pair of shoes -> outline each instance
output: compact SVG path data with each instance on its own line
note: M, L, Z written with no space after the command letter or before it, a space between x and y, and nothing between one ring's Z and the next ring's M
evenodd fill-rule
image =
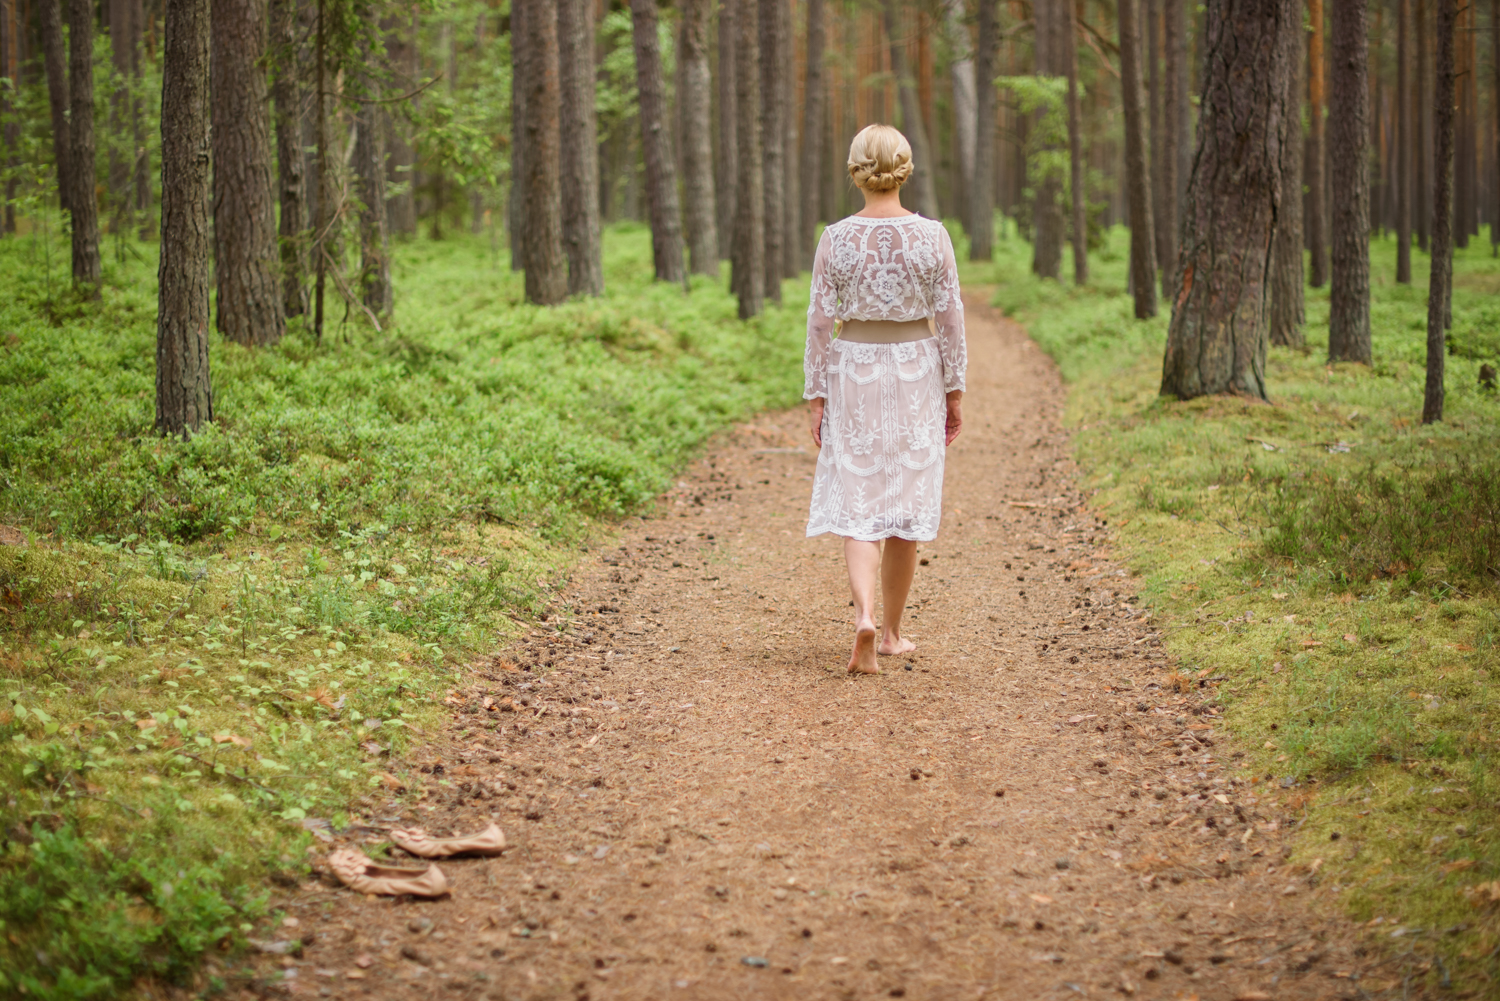
M499 826L493 823L487 829L475 835L443 839L431 838L423 829L395 829L390 832L390 838L399 847L411 854L423 858L443 858L461 855L496 856L502 853L506 846L506 840Z
M440 869L434 865L419 869L379 865L360 851L344 848L332 852L328 858L329 867L341 882L360 893L393 896L406 894L434 899L449 894L448 882Z

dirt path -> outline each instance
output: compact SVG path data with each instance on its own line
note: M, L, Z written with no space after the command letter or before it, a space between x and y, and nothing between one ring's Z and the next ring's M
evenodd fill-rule
M846 677L850 611L838 540L803 538L812 461L799 410L742 427L689 472L652 521L632 520L575 582L567 632L539 628L456 695L452 732L424 753L425 797L412 814L433 831L468 830L497 817L515 847L501 860L445 863L455 894L441 903L366 899L313 883L285 902L308 948L288 965L292 979L257 986L314 997L506 999L1111 997L1227 999L1357 997L1346 932L1307 913L1308 874L1288 870L1279 833L1290 821L1239 767L1216 722L1212 686L1164 690L1170 668L1124 574L1103 551L1109 530L1081 505L1058 416L1063 394L1052 366L1015 325L974 307L966 432L950 453L942 537L924 548L908 616L916 656L883 660L881 677ZM376 804L369 825L395 821Z

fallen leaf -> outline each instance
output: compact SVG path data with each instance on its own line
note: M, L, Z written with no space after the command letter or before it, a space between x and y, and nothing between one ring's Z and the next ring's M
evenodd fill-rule
M1044 894L1035 893L1030 894L1030 898L1034 901L1041 904L1050 904L1054 901L1051 897Z
M218 744L231 743L239 747L248 748L252 746L252 742L250 739L237 735L229 733L221 733L213 736L213 741Z
M355 965L362 969L367 969L374 964L374 958L368 954L361 954L354 959Z
M135 721L135 725L142 731L154 728L158 725L158 721L153 718L143 718Z
M1347 633L1342 635L1342 638L1345 642L1353 644L1358 642L1358 637L1354 634Z
M1311 639L1304 639L1301 644L1305 648L1321 647L1324 642Z
M1288 592L1272 592L1272 598L1275 600L1285 600L1288 596Z
M1472 867L1476 864L1475 860L1466 858L1447 863L1441 866L1441 871L1445 874L1449 874L1453 872L1465 870Z

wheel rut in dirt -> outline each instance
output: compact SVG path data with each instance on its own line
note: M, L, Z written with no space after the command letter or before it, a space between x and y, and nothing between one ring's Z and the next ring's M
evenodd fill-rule
M881 660L880 676L847 676L851 612L839 540L803 538L814 455L799 411L763 416L718 440L645 520L632 519L578 570L562 618L541 623L510 651L481 664L454 695L451 729L417 754L425 792L412 811L379 807L338 840L383 840L371 827L425 825L432 834L477 830L498 819L512 846L502 859L443 861L454 895L437 903L363 898L322 881L286 897L307 947L300 959L266 957L260 988L333 997L513 999L1102 997L1230 999L1356 997L1350 931L1309 911L1310 874L1286 867L1286 806L1240 770L1218 720L1211 680L1176 676L1124 570L1109 559L1107 526L1083 503L1060 419L1064 394L1053 366L1017 326L979 306L971 309L967 429L949 452L942 534L923 549L904 627L918 651ZM268 976L279 963L296 972L281 982Z

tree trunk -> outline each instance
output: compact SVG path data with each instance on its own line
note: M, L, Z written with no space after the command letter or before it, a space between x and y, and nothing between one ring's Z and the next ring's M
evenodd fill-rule
M1182 10L1184 0L1163 0L1163 114L1161 199L1152 205L1158 233L1162 235L1158 264L1161 271L1163 295L1169 297L1176 283L1179 212L1182 190L1191 161L1190 136L1190 104L1187 93L1186 62L1186 36ZM1188 168L1183 167L1186 152ZM1296 174L1300 178L1300 164Z
M1087 240L1087 195L1084 176L1076 49L1077 37L1078 11L1074 9L1069 12L1069 25L1067 55L1068 91L1067 97L1070 156L1070 182L1072 198L1072 237L1075 284L1082 286L1088 283ZM1084 0L1076 0L1080 6Z
M973 184L968 193L970 252L970 260L991 260L993 252L994 206L994 189L991 179L995 173L995 142L996 92L994 83L999 42L997 0L979 0L974 71L976 80Z
M1412 175L1413 155L1411 74L1411 0L1398 0L1397 15L1397 85L1394 97L1396 104L1396 135L1394 148L1396 195L1396 219L1397 245L1396 282L1411 285L1412 199L1413 180Z
M272 192L269 111L264 65L266 50L266 9L263 0L212 0L211 35L211 84L213 162L213 196L217 329L229 339L246 346L275 344L284 332L276 219Z
M406 122L398 115L392 115L387 104L382 110L381 120L387 154L387 222L391 233L402 236L414 235L417 226L415 196L414 151L407 133ZM413 5L410 14L398 8L384 26L387 56L396 86L404 94L420 86L417 58L418 6ZM398 186L396 192L391 192L391 186Z
M1301 349L1306 345L1303 327L1305 320L1302 172L1305 152L1300 108L1305 90L1304 65L1299 44L1295 57L1289 60L1285 70L1292 75L1287 82L1288 108L1281 135L1282 198L1278 201L1272 250L1270 344Z
M48 90L52 129L52 139L60 208L67 210L71 188L70 165L71 144L68 118L69 108L67 65L61 19L60 0L38 0L38 16Z
M568 294L598 296L604 291L599 190L599 157L595 106L594 23L589 0L560 0L558 11L561 125L560 139L562 219L563 240L568 260Z
M1493 256L1500 257L1500 0L1491 0L1491 57L1494 80L1490 103L1491 125L1491 137L1494 143L1491 163L1492 209L1490 236Z
M1443 420L1446 335L1451 296L1453 239L1452 230L1452 163L1454 155L1454 114L1455 92L1454 39L1457 17L1457 0L1436 0L1436 58L1433 112L1434 149L1433 170L1431 265L1429 284L1426 348L1426 378L1422 420L1424 424Z
M531 10L540 9L541 5L525 0L512 0L510 24L511 32L512 90L511 122L512 128L510 157L511 181L507 212L510 222L511 270L524 270L526 260L525 233L529 211L525 201L527 144L528 140L526 99L529 89L532 66L526 17Z
M524 140L522 221L526 300L537 305L553 305L566 299L568 278L562 243L562 215L560 173L560 87L558 21L552 0L522 0L524 33L522 45L527 51L527 72L524 78Z
M738 299L738 316L743 319L758 315L763 307L765 273L765 212L760 124L760 80L759 21L754 0L735 0L735 24L736 148L733 154L737 179L735 189L736 211L732 250L732 272L731 289Z
M1152 185L1154 257L1164 273L1164 264L1170 256L1165 245L1167 238L1167 223L1160 209L1167 200L1164 159L1166 154L1165 131L1165 85L1161 54L1164 44L1164 18L1160 0L1141 0L1142 27L1146 43L1146 63L1145 76L1149 123L1148 136ZM1163 284L1163 295L1169 294Z
M759 0L758 31L760 86L760 140L762 152L763 214L764 229L763 250L764 257L763 286L765 296L773 302L781 303L782 256L784 252L783 211L785 164L785 116L789 110L782 103L779 82L786 69L780 60L784 47L783 36L786 31L785 0Z
M903 24L897 15L896 0L884 0L884 21L889 45L892 75L895 77L902 118L902 129L912 148L913 174L909 182L913 189L915 211L929 218L940 218L935 181L937 164L932 154L906 55L906 47L902 35Z
M109 146L108 167L111 232L123 233L130 228L135 199L133 189L135 134L135 104L131 95L131 84L137 72L137 51L139 43L139 27L135 18L137 3L133 0L108 0L108 15L111 61L115 79L115 88L110 97L110 126L116 138Z
M667 121L665 86L657 29L657 0L631 0L634 45L648 213L650 218L655 276L659 281L685 282L681 220L673 158Z
M334 221L331 213L332 197L332 180L329 165L327 90L328 60L327 56L328 14L325 0L315 0L315 98L313 104L315 119L316 193L312 247L315 275L313 296L314 336L320 344L324 326L326 283L329 255L326 249Z
M1299 0L1209 0L1203 42L1207 53L1194 168L1189 181L1182 231L1181 267L1164 360L1161 393L1185 399L1207 394L1226 393L1266 399L1265 370L1268 337L1266 282L1279 201L1296 194L1286 190L1281 175L1281 135L1297 121L1296 102L1288 89L1295 76L1287 62L1300 56L1299 34L1302 24Z
M1157 288L1151 186L1145 136L1146 120L1140 59L1141 51L1138 16L1140 0L1119 0L1118 15L1122 98L1124 109L1125 144L1125 177L1131 237L1130 280L1134 303L1134 315L1139 319L1154 317L1157 312Z
M1308 46L1308 85L1310 125L1306 149L1308 199L1305 223L1307 230L1310 255L1310 285L1320 289L1328 280L1327 212L1325 171L1327 162L1324 107L1325 103L1324 32L1323 0L1308 0L1310 31Z
M358 292L366 308L378 318L388 315L393 307L390 267L389 233L385 189L386 169L381 105L365 101L358 104L355 117L356 138L353 159L359 209L361 263ZM367 82L370 93L378 92L378 84L373 76ZM374 65L373 53L365 52L365 66Z
M1058 280L1060 276L1064 225L1062 213L1058 202L1061 186L1058 170L1050 166L1043 169L1036 180L1034 214L1034 251L1033 270L1040 278ZM1062 57L1057 22L1066 0L1038 0L1033 4L1036 20L1036 72L1038 76L1061 76ZM1049 144L1048 153L1055 152ZM1038 122L1043 113L1038 112Z
M679 95L683 124L681 137L684 178L684 219L691 269L694 273L716 276L718 272L718 247L712 149L711 104L712 85L709 61L709 35L710 0L684 0L681 6L682 17L680 54L683 91Z
M978 122L976 103L976 68L972 57L964 0L944 0L944 25L950 51L950 73L952 92L953 124L958 180L957 204L958 214L967 231L971 226L972 218L969 208L975 185L975 145ZM984 85L993 86L987 79Z
M70 168L70 185L68 201L71 218L72 276L75 284L94 286L94 296L101 279L97 202L95 188L95 156L93 84L93 0L69 0L69 26Z
M736 127L737 113L735 81L736 61L736 6L742 6L747 0L721 0L717 22L718 44L718 152L716 166L719 256L722 260L733 256L732 242L737 205L736 180ZM810 0L819 4L823 0Z
M810 269L816 247L817 223L821 214L819 210L820 194L824 184L824 151L827 127L825 117L827 99L823 61L826 35L824 0L808 0L807 6L805 90L801 158L801 210L797 246L800 267Z
M1332 37L1329 128L1331 190L1338 192L1332 211L1329 361L1354 361L1368 364L1372 360L1371 343L1369 265L1370 189L1368 157L1369 119L1367 0L1336 0L1331 11Z
M784 26L780 64L789 68L778 79L779 99L783 109L784 138L783 173L783 202L784 208L782 225L783 245L781 258L783 278L795 278L801 273L798 237L800 230L799 140L798 129L799 117L794 110L796 84L794 32L791 10L794 0L784 0L785 5L780 15Z
M280 211L278 225L283 315L289 317L306 313L306 223L305 160L300 140L302 92L300 83L295 0L271 0L272 99L274 103Z
M162 216L159 267L159 300L157 324L156 430L163 435L186 436L214 417L209 360L209 264L210 242L209 191L210 159L210 0L165 0L161 121Z

